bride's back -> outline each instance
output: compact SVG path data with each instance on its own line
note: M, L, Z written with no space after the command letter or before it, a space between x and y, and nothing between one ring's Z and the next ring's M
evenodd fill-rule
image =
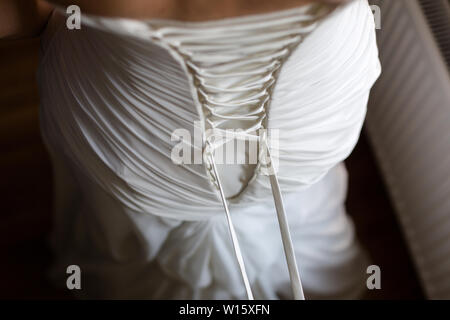
M171 136L179 128L194 135L197 121L203 138L211 137L205 129L241 128L246 135L233 136L263 138L256 128L279 129L279 145L270 148L272 160L279 160L278 179L292 224L296 253L299 257L307 289L313 290L324 276L317 273L327 269L327 285L320 285L320 291L334 291L328 277L335 274L336 288L355 281L358 272L347 272L361 262L350 224L343 215L342 204L345 191L345 179L342 169L328 171L347 156L357 140L364 117L369 90L379 73L373 16L366 0L359 0L335 9L327 6L307 5L270 13L201 22L182 22L172 19L115 19L84 15L81 30L68 30L62 12L55 12L44 36L39 78L41 93L41 125L43 134L54 157L60 220L56 225L55 242L60 249L61 263L73 252L85 272L93 277L96 290L103 283L121 290L114 290L119 296L186 297L241 297L243 290L233 257L222 204L228 201L242 246L252 283L261 278L259 297L276 297L276 289L264 275L280 256L279 236L274 219L270 179L253 167L235 172L228 165L211 171L211 159L198 163L181 165L172 161L172 151L178 143ZM130 270L129 261L139 268L149 262L153 268L137 271L143 282L129 286L129 273L116 270L105 261L120 261L124 269ZM222 203L217 176L221 179L229 197ZM209 145L202 140L199 151L207 155ZM106 263L99 269L92 263L96 258ZM282 275L276 284L281 286L288 274L276 271ZM356 276L338 277L340 271ZM274 197L275 203L280 203L280 197Z

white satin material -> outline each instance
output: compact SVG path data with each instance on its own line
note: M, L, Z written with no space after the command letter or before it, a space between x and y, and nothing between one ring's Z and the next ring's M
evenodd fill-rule
M270 14L200 23L181 23L159 20L141 21L88 18L80 31L68 31L60 14L53 16L43 41L43 52L40 68L41 114L42 132L54 160L57 198L54 244L58 257L54 273L58 278L65 263L79 264L90 280L83 294L93 297L198 298L242 298L245 292L234 257L220 198L211 174L205 165L175 165L169 157L176 142L171 141L171 133L178 128L185 128L193 134L195 121L200 121L203 130L210 127L222 129L237 127L254 136L259 128L280 129L277 177L285 199L296 255L306 292L312 297L344 296L354 291L364 274L355 274L363 258L353 237L352 227L343 209L345 182L341 166L332 169L349 154L357 140L364 117L369 92L380 71L375 40L373 17L366 0L357 0L329 12L325 17L311 6ZM288 274L279 263L282 249L274 218L270 180L255 168L243 167L235 174L223 167L219 175L229 178L229 206L241 245L249 278L257 298L290 297L289 293L283 292Z

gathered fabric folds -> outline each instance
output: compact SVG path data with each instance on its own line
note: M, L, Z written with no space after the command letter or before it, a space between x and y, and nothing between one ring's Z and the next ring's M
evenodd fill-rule
M55 184L55 220L52 242L57 258L51 273L57 283L65 284L65 266L75 263L81 267L85 285L79 296L102 298L129 298L234 299L248 297L263 299L292 298L288 276L294 277L292 265L296 259L307 298L354 298L364 285L366 259L354 236L353 226L344 209L347 179L342 161L349 155L359 136L371 87L380 73L373 16L366 0L357 0L341 6L312 5L266 14L195 23L153 19L144 21L83 16L81 30L67 30L63 13L56 9L43 36L39 74L42 134L53 159ZM218 158L231 142L240 140L261 141L268 146L268 154L258 153L255 163L221 164ZM176 129L184 129L193 139L181 141L201 157L199 163L174 163L173 152L181 142L173 136ZM283 257L283 245L286 250L287 264ZM267 155L272 168L265 166Z

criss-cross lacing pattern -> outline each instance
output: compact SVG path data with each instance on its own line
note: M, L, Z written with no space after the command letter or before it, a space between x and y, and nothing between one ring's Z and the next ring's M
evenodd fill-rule
M255 172L260 172L262 165L271 166L271 160L266 131L267 125L267 114L272 92L283 63L308 34L315 29L322 14L326 13L326 7L311 5L271 16L266 14L263 22L255 16L244 19L229 19L220 24L196 23L179 25L175 23L168 25L163 21L155 22L152 26L155 32L153 38L164 43L177 55L182 58L191 78L191 84L196 95L194 99L198 105L204 128L204 142L203 146L205 165L212 183L219 193L226 215L233 246L248 298L254 299L245 267L244 262L214 158L214 151L232 139L239 139L259 142L260 151ZM294 299L304 299L303 292L278 181L274 168L271 168L270 180L292 286ZM229 129L239 129L230 135Z

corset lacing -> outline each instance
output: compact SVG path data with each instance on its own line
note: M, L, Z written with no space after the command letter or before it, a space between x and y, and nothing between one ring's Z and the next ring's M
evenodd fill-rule
M256 16L240 19L223 20L223 24L196 24L168 25L156 23L153 26L155 31L154 38L162 42L182 58L190 75L191 84L196 95L195 99L203 124L203 156L206 168L212 184L218 192L224 208L235 254L240 270L248 298L253 300L253 295L240 248L231 217L227 201L217 169L214 155L216 150L231 139L259 141L258 161L254 173L268 172L288 268L294 299L304 299L303 291L278 180L271 156L267 130L267 115L273 89L283 63L308 34L314 30L324 14L330 11L328 6L310 5L303 7L267 15L261 20ZM229 129L241 129L232 133L231 138Z

